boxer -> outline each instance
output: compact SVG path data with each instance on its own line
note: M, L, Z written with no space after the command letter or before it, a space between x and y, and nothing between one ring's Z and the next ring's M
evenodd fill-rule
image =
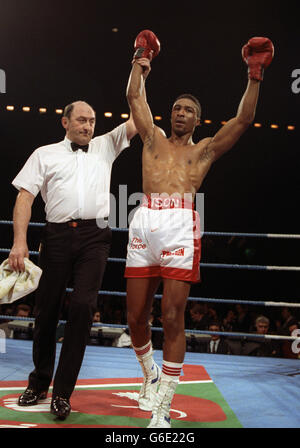
M144 30L138 36L135 42L135 53L127 90L127 99L139 134L143 142L143 191L145 195L144 201L135 214L130 226L125 276L127 280L127 299L128 321L133 346L144 375L144 380L139 396L139 408L153 411L149 428L170 428L170 407L182 368L186 349L184 319L186 303L190 290L191 283L199 281L200 245L199 214L193 209L193 200L212 164L231 149L252 123L255 116L260 84L263 79L264 71L272 61L274 50L272 42L266 37L254 37L242 48L242 56L248 67L248 83L238 108L236 116L231 119L212 137L206 137L195 143L192 138L196 127L200 125L201 107L197 98L189 94L180 95L174 102L171 113L171 135L168 139L154 123L151 111L145 97L142 93L144 85L143 71L150 71L150 62L159 54L160 44L155 34L148 30ZM161 281L163 285L163 294L161 304L164 338L162 372L153 359L149 319L154 295Z

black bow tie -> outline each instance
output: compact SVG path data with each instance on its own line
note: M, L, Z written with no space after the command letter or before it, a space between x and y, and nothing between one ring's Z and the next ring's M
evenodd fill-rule
M71 147L73 151L78 151L76 150L80 149L85 152L87 152L89 147L88 143L87 145L80 145L74 142L72 142L71 145Z

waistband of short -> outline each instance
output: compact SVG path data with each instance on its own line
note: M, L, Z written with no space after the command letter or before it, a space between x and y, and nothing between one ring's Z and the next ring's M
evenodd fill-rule
M49 222L45 223L49 226L54 227L68 228L67 227L75 228L80 227L94 226L97 226L99 222L103 220L103 221L108 222L108 217L104 217L106 218L88 219L81 219L71 220L66 222L60 223L53 222Z
M147 207L151 209L157 210L168 209L189 209L194 210L194 204L192 201L178 197L168 197L154 196L144 195L143 200L141 204L142 207Z

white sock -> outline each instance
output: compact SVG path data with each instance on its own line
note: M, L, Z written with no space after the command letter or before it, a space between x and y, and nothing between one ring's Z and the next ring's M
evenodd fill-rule
M133 347L134 350L138 360L141 360L147 358L151 355L152 355L152 344L151 339L147 344L141 347Z
M145 377L152 374L153 359L152 355L153 353L151 339L145 346L141 347L133 347L136 354L137 359L141 366L143 373Z
M162 373L161 377L161 381L172 381L179 382L179 378L180 376L183 363L179 363L171 362L163 360Z

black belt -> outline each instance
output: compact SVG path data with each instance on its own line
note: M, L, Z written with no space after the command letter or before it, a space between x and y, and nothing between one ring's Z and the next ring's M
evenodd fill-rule
M90 219L83 220L81 219L71 220L63 223L59 223L47 222L47 225L61 227L71 227L73 228L87 226L95 226L98 224L96 223L102 221L108 222L108 217L104 217L106 218Z

